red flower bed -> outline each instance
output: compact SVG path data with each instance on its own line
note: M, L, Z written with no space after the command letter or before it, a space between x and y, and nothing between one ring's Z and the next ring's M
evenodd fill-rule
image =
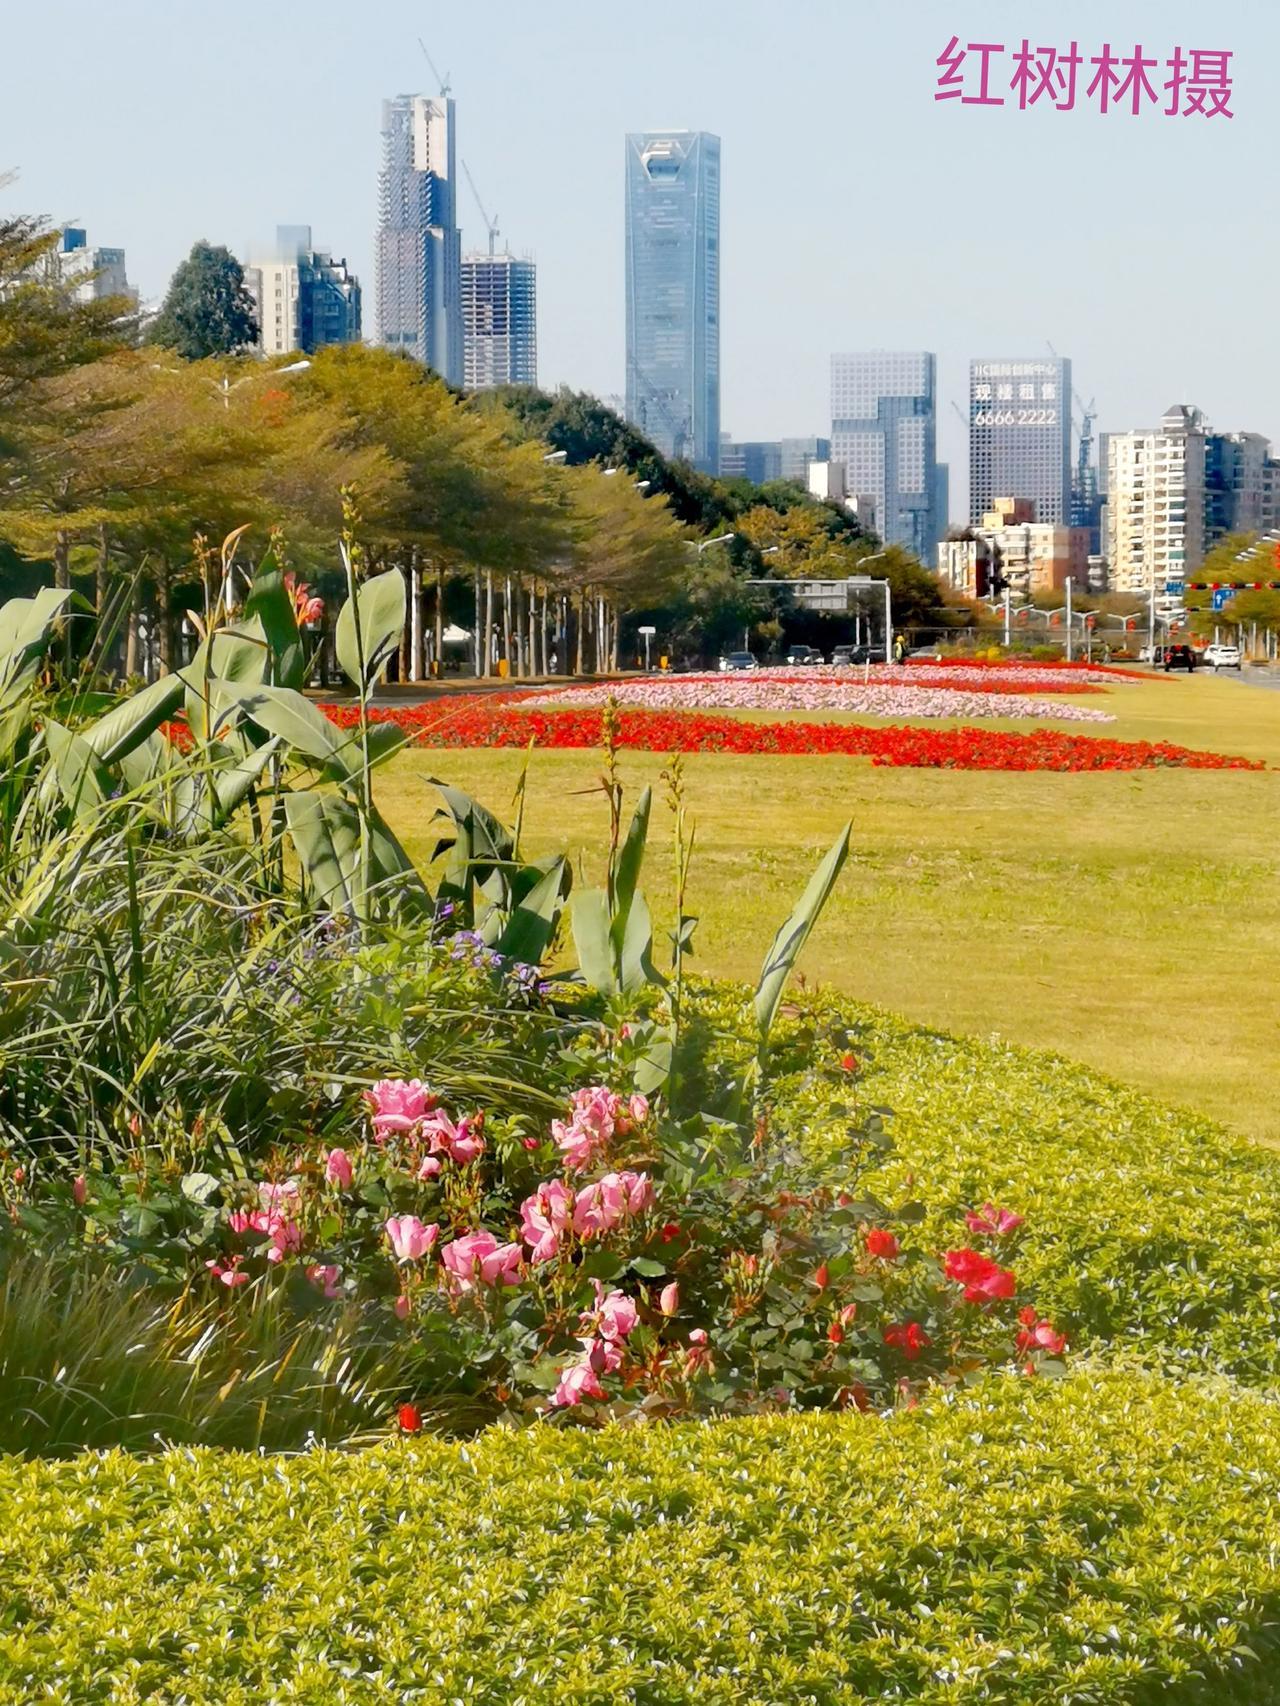
M1162 743L1129 742L1050 730L1015 733L968 727L950 729L910 726L746 721L722 714L621 710L617 713L618 741L623 748L661 753L674 751L791 755L835 754L866 757L879 766L1024 771L1111 771L1162 768L1261 770L1265 765L1246 759ZM600 710L526 709L508 694L449 696L418 707L373 708L374 720L395 722L420 744L435 747L525 747L531 740L548 749L589 749L602 743ZM357 720L353 706L326 706L327 713L344 728Z

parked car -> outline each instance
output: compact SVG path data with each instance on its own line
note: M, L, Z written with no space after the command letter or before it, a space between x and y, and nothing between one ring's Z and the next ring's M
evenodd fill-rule
M1225 643L1215 643L1208 646L1203 655L1204 664L1214 669L1227 668L1242 669L1242 654L1239 646Z
M865 644L848 644L835 647L832 654L832 666L859 666L871 662L871 648Z
M804 667L821 665L824 661L822 653L813 647L801 644L790 647L785 657L784 661L787 666L798 667Z
M1186 644L1173 644L1157 648L1160 664L1166 673L1176 669L1184 669L1188 672L1194 672L1197 665L1197 656L1193 648Z
M758 661L750 651L736 651L720 657L719 668L722 672L742 670L754 670L758 668Z

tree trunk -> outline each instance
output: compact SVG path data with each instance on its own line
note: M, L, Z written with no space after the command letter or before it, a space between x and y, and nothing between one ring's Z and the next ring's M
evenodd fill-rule
M408 586L410 646L410 680L414 682L422 681L425 675L422 612L422 589L418 558L418 549L415 545L412 549L408 577Z
M441 558L436 565L435 606L433 674L437 676L443 676L444 653L443 652L446 579L444 562Z
M157 569L157 632L159 665L162 673L169 673L173 666L173 641L174 613L172 607L172 585L171 566L167 556L160 556Z
M485 584L484 653L484 663L483 674L486 678L491 675L493 662L492 639L494 616L494 595L493 574L491 570L486 570Z
M136 583L130 588L126 628L124 671L126 678L135 678L139 672L139 588Z

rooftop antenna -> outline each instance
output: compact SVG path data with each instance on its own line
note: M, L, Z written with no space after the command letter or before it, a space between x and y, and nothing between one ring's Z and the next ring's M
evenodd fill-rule
M488 251L491 258L495 252L495 241L499 231L499 222L496 216L491 219L485 208L469 167L463 158L462 166L476 203L488 232Z
M447 74L442 78L422 38L418 37L418 43L439 86L439 97L443 99L449 96L451 89L451 74Z

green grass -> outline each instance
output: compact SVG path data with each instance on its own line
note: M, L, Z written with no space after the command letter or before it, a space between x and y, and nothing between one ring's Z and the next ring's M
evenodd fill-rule
M1280 1142L1280 1103L1271 1080L1280 1020L1280 984L1273 974L1280 948L1280 773L995 774L877 769L860 759L690 755L684 761L699 843L691 909L700 916L697 965L705 972L743 979L755 976L767 941L845 818L854 820L854 855L802 962L809 976L927 1024L1059 1051L1171 1102L1207 1113L1265 1141ZM1280 694L1222 679L1174 677L1122 688L1087 701L1118 713L1099 735L1175 742L1280 763ZM380 783L380 797L398 832L420 859L431 851L432 774L443 774L503 813L524 757L519 752L416 752L398 758ZM584 852L598 874L605 810L590 790L601 768L593 752L536 754L525 815L529 850ZM647 888L662 913L669 892L664 813L657 811ZM659 756L623 754L622 773L632 788L659 777Z
M1273 1507L1280 1488L1280 1433L1269 1401L1210 1380L1176 1388L1153 1376L1082 1369L1061 1383L1000 1380L892 1417L826 1416L606 1431L491 1432L465 1445L399 1441L357 1456L321 1451L286 1460L182 1450L145 1462L117 1454L61 1464L0 1464L0 1556L9 1613L0 1629L0 1698L78 1706L139 1701L205 1706L300 1700L334 1706L439 1702L859 1706L862 1701L909 1700L924 1706L1136 1706L1140 1702L1274 1701L1266 1667L1280 1596Z

